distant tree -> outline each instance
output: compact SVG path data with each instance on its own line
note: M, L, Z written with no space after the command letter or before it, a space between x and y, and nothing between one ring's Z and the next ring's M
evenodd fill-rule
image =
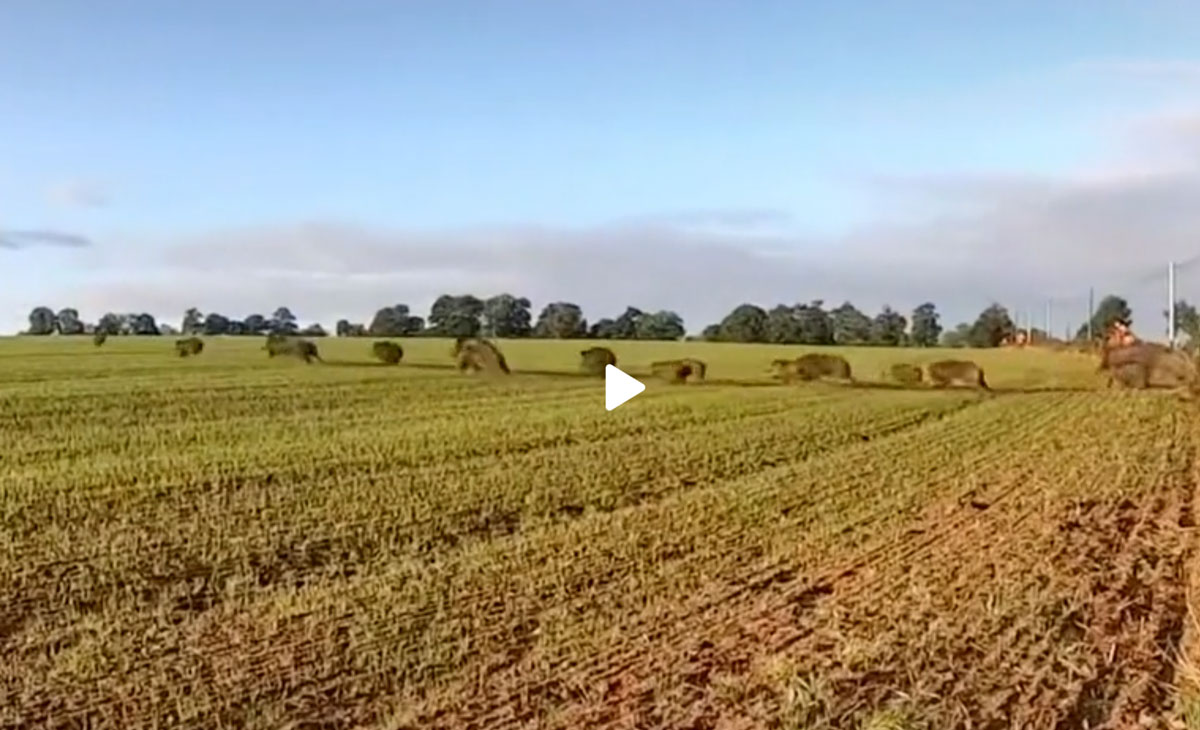
M104 314L97 323L95 329L96 333L112 336L123 334L125 328L124 317L115 313L110 312Z
M590 337L601 339L636 339L640 337L642 320L647 315L636 307L629 306L617 319L603 318L594 323L589 332Z
M1015 328L1007 309L1001 305L994 303L982 311L976 320L971 326L968 336L968 342L971 347L984 348L997 347L1006 339L1014 334Z
M1125 299L1115 295L1108 295L1103 297L1095 309L1091 320L1093 340L1103 339L1114 324L1121 323L1128 325L1132 325L1132 311ZM1086 340L1088 327L1086 323L1077 331L1076 340Z
M772 308L767 314L763 324L763 341L772 343L783 344L800 343L803 339L803 331L801 321L797 318L795 308L781 304Z
M532 331L531 301L524 297L516 297L506 292L489 298L483 303L482 316L483 328L487 335L492 337L511 338L528 337Z
M211 336L229 334L230 322L228 318L216 312L207 314L201 326L201 332L205 335Z
M57 329L57 323L56 316L52 309L48 307L41 306L33 309L28 316L30 326L25 334L43 336L53 334Z
M134 314L126 315L122 329L128 333L133 335L144 336L158 336L160 332L155 319L151 314L145 313Z
M912 314L911 327L911 340L913 345L919 347L933 347L937 345L942 331L942 327L939 321L939 315L934 304L930 302L926 302L915 308Z
M535 337L566 339L587 337L587 324L580 307L576 304L568 302L554 302L545 306L539 315L533 333Z
M424 322L422 318L411 315L407 304L397 304L390 307L384 307L377 311L368 328L369 335L385 337L398 337L415 335L423 329Z
M627 306L626 310L613 323L614 333L612 339L634 339L638 338L642 319L646 315L643 311L635 307Z
M677 340L682 338L686 333L683 319L680 315L672 311L664 310L640 317L636 335L638 340Z
M242 336L248 334L244 321L234 319L230 319L227 325L225 334L232 336Z
M478 335L481 329L481 319L484 304L481 300L471 295L442 295L432 304L428 321L429 333L445 337L470 337Z
M760 307L747 303L738 306L720 322L719 340L730 342L765 342L765 332L767 313Z
M710 342L717 342L721 341L721 335L722 329L720 323L715 323L706 326L702 331L701 336L702 340Z
M603 318L593 323L589 329L588 337L596 339L615 339L616 330L616 321L610 318Z
M872 343L880 346L897 347L907 344L907 320L889 306L885 305L882 310L875 318L872 323L871 338Z
M834 342L840 345L859 345L871 342L872 330L872 320L848 301L847 301L830 312L833 330Z
M289 335L297 332L298 328L295 317L288 307L282 306L274 311L269 324L269 328L272 333Z
M175 335L179 333L177 329L170 325L166 323L159 323L159 331L160 335L165 336L170 336Z
M193 307L186 310L180 328L181 332L186 335L195 335L200 333L203 328L204 316L198 309Z
M263 315L255 313L248 316L243 320L243 329L245 334L250 335L262 335L271 330L271 322L266 319Z
M59 332L64 335L79 335L84 333L84 323L81 321L77 310L72 308L64 308L57 313L56 318L56 325Z
M335 332L338 337L364 337L368 335L368 330L366 326L360 323L352 323L347 320L343 319L337 322L335 328ZM413 319L419 321L423 326L423 320L419 317L413 317Z
M823 309L823 301L815 300L807 304L799 304L794 307L795 315L800 327L801 343L815 345L829 345L835 343L833 321L828 313Z
M1182 299L1175 302L1175 336L1183 335L1186 339L1186 344L1192 348L1200 344L1200 314L1195 306ZM1169 317L1169 313L1164 312L1164 317Z
M969 346L972 327L969 323L960 323L952 330L947 330L942 333L940 340L940 344L944 347L965 347Z
M328 333L320 323L313 323L300 330L299 334L306 337L314 337L312 338L326 337Z

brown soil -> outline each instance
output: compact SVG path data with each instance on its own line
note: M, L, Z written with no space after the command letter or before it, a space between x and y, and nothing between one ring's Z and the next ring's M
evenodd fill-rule
M1184 428L1177 428L1161 463L1149 473L1153 489L1098 491L1095 495L1057 494L1034 474L1014 473L1012 479L970 489L931 505L917 521L879 535L858 551L805 574L782 569L684 617L675 627L660 627L606 657L594 657L579 666L507 677L519 685L492 686L485 677L474 702L420 717L411 727L677 727L681 728L800 727L856 728L886 709L905 714L911 727L964 728L1038 727L1077 728L1165 727L1173 701L1174 660L1186 617L1185 570L1191 551L1192 449Z

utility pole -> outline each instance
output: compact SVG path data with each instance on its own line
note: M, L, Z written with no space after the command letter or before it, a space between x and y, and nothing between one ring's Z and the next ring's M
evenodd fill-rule
M1169 347L1174 347L1176 331L1175 284L1175 262L1171 261L1168 265L1168 322L1167 341Z
M1094 288L1089 288L1088 301L1088 312L1087 327L1088 343L1092 341L1094 336L1092 323L1094 315Z

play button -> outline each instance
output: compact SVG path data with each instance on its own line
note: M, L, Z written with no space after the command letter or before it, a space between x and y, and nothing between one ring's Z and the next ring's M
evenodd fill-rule
M646 386L642 383L612 365L606 365L605 372L605 402L606 410L611 411L645 390Z

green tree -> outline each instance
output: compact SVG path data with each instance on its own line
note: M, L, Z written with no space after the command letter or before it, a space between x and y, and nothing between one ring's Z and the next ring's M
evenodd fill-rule
M337 322L335 330L338 337L362 337L367 336L368 330L366 326L360 323L352 323L347 320L343 319Z
M278 334L289 335L296 334L298 327L295 315L285 306L281 306L274 311L270 321L269 328L272 333Z
M859 345L871 342L872 320L848 301L847 301L830 312L833 331L834 342L839 345Z
M595 339L614 339L616 332L616 321L610 318L603 318L593 323L589 328L588 337Z
M993 303L983 310L971 326L968 336L968 343L971 347L982 348L997 347L1006 339L1012 336L1015 331L1015 326L1006 308L997 303Z
M871 336L871 342L876 345L894 347L906 345L906 338L907 320L889 306L885 305L882 310L875 318L872 323Z
M123 334L124 326L123 318L120 315L110 312L104 314L97 323L95 329L96 333L112 336Z
M927 302L915 308L912 314L911 325L911 338L912 344L918 347L933 347L937 345L942 331L942 327L939 321L940 317L933 303Z
M785 344L801 343L803 339L803 328L794 308L780 304L772 308L767 314L763 324L763 341L772 343Z
M378 310L367 329L368 333L373 336L390 337L412 336L420 332L425 324L422 318L411 315L407 304L397 304L390 307L384 307ZM344 322L346 326L350 324L343 319L339 326Z
M72 308L64 308L57 313L56 318L57 330L64 335L79 335L84 333L84 324L81 320L77 310Z
M577 304L566 302L554 302L545 306L539 315L537 323L534 329L534 336L542 338L556 338L560 339L583 338L587 336L587 324L581 309Z
M327 336L327 332L320 323L312 323L298 332L301 336L314 338L325 337Z
M194 335L198 334L202 331L204 319L204 315L197 308L193 307L186 310L180 326L181 333L185 335Z
M201 329L203 334L211 336L229 334L230 322L228 318L218 313L213 312L208 314L204 319Z
M490 337L513 338L528 337L532 331L531 301L524 297L516 297L506 292L489 298L484 302L482 311L483 327Z
M481 318L484 306L481 300L471 295L442 295L432 304L428 321L430 333L445 337L476 337L481 331Z
M1182 335L1186 340L1185 345L1193 348L1200 343L1200 314L1195 306L1183 299L1175 301L1175 335L1177 339ZM1169 319L1169 312L1163 311L1164 318Z
M833 322L831 317L823 308L823 301L815 300L808 304L799 304L794 307L795 316L800 328L800 340L803 344L816 345L830 345L835 343Z
M1092 336L1093 340L1100 340L1105 338L1110 328L1117 323L1132 325L1132 311L1125 299L1116 295L1108 295L1103 297L1095 309L1091 320ZM1087 339L1088 327L1086 323L1077 330L1076 339L1082 341Z
M747 303L738 306L720 322L719 340L730 342L765 342L767 313L758 306Z
M48 307L40 306L33 309L29 314L28 318L30 325L26 334L42 336L53 334L57 328L57 323L56 316L52 309Z
M158 336L160 333L155 318L151 315L147 313L140 313L127 315L122 329L130 334L141 336Z
M968 346L971 332L971 325L967 323L960 323L952 330L947 330L942 333L940 340L942 346L955 348Z
M679 340L686 334L683 318L675 312L664 310L642 316L638 322L637 339L642 340Z
M721 341L721 325L717 323L707 325L702 331L701 336L702 340L710 342L717 342Z
M270 330L270 323L263 315L255 313L248 316L244 319L244 333L250 335L262 335L266 333Z
M634 339L639 336L641 321L645 314L643 311L635 307L627 306L626 310L614 321L614 339Z

